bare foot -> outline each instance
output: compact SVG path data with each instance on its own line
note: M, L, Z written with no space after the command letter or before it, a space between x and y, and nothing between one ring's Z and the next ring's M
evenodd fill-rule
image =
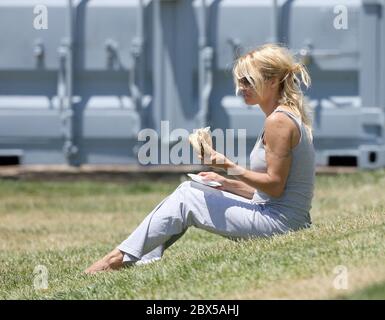
M123 258L124 254L119 249L115 249L112 251L103 258L93 264L83 272L87 274L94 274L98 272L117 270L123 267Z

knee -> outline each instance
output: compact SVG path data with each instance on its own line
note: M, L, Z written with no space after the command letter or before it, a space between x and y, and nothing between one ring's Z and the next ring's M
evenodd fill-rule
M185 181L180 184L179 185L175 190L173 194L180 199L180 201L184 202L186 194L189 194L188 190L189 191L191 188L191 181Z

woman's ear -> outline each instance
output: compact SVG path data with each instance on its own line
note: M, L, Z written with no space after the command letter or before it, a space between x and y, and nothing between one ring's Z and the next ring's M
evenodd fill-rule
M274 89L279 87L280 82L279 82L278 78L274 78L270 80L270 81L271 88L275 88Z

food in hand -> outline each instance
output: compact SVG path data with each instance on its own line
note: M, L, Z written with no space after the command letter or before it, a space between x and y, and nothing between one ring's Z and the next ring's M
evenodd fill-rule
M211 149L213 144L212 142L212 138L211 134L210 127L205 127L207 128L201 128L197 130L193 133L189 135L189 140L193 148L197 153L201 155L202 159L206 156L210 156L211 152L207 147L205 148L206 143Z

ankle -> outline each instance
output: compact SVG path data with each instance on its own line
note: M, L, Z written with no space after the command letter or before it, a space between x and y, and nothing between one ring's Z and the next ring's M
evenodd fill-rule
M105 261L111 266L118 266L123 265L123 259L124 255L120 250L116 249L115 249L105 257Z
M103 258L107 260L114 259L123 259L124 253L117 249L114 249L114 250L107 254L107 255Z

